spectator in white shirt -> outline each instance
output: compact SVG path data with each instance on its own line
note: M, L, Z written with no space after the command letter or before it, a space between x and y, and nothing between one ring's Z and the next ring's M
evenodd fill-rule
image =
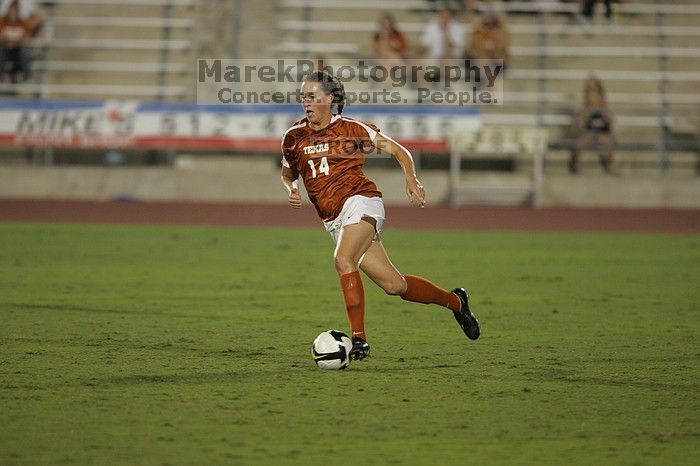
M437 13L437 18L433 20L426 25L421 37L419 54L421 58L436 59L458 59L463 57L465 46L465 39L466 31L465 26L453 18L452 11L447 7L442 7Z

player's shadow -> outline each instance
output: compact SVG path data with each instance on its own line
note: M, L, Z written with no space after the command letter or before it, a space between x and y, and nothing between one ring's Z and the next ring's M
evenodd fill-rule
M135 374L102 378L92 378L81 381L81 385L86 386L124 385L173 384L189 384L193 385L204 384L229 383L236 380L240 381L245 379L262 377L262 372L256 371L232 371L210 373L195 373L191 372L176 374ZM388 367L383 365L379 367L367 366L354 368L357 372L372 373L400 372L431 371L442 369L460 369L465 365L453 364L436 364L423 366L411 365ZM301 372L319 372L313 365L296 367ZM279 374L279 370L267 370L270 375Z

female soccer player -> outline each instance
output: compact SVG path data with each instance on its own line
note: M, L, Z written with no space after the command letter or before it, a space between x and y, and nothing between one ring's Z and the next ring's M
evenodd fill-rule
M311 201L335 242L334 260L352 333L353 346L349 357L354 360L364 359L370 351L364 328L365 301L363 283L357 267L389 295L398 295L404 300L428 304L438 304L450 309L467 337L475 341L480 335L479 323L469 308L467 292L461 287L449 292L421 277L401 274L389 259L381 241L381 233L385 215L381 191L363 174L364 150L376 148L390 153L399 163L406 177L406 193L411 204L425 205L425 191L417 177L412 157L408 150L370 124L341 116L345 101L344 85L326 72L312 72L304 81L301 88L302 104L306 117L292 125L282 136L282 164L281 181L287 191L290 205L295 208L302 207L297 180L301 175ZM337 106L337 114L332 114L333 105Z

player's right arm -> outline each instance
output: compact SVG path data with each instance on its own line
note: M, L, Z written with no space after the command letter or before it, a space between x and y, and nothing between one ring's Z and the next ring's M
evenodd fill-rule
M282 166L281 181L288 193L288 199L291 206L295 208L301 208L301 198L298 187L298 181L297 181L299 174L294 168Z
M301 208L301 198L298 187L299 172L296 164L295 139L288 133L296 127L294 125L286 131L282 138L281 145L282 161L281 180L282 184L288 193L288 201L293 208Z

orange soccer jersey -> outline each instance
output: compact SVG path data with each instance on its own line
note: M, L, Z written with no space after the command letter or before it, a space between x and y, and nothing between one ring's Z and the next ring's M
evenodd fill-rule
M339 214L346 199L354 195L373 197L382 195L375 184L366 177L362 169L365 159L365 153L374 150L374 141L379 130L376 126L334 114L329 125L321 130L314 130L309 127L307 118L298 121L286 131L282 139L282 164L286 167L294 169L302 176L310 200L323 220L328 221L335 219Z

